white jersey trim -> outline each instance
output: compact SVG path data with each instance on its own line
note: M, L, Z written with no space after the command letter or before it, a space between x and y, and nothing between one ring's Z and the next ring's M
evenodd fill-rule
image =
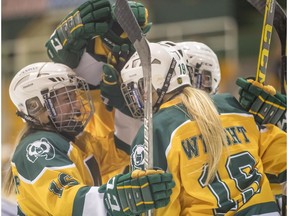
M47 170L56 170L65 169L72 168L76 167L74 163L73 164L65 166L55 167L46 167L36 176L34 180L31 180L33 181L27 179L21 175L20 174L17 170L20 179L24 182L28 184L34 184L46 171ZM11 164L16 168L15 163L11 162Z
M138 119L135 119L123 113L117 109L115 109L115 117L114 124L115 132L115 136L121 140L122 141L131 146L134 139L139 130L143 123L144 122Z
M245 113L221 113L219 114L224 116L225 115L236 115L246 117L250 117L254 118L255 117L251 114Z
M83 210L83 215L88 215L86 216L93 215L107 215L107 212L104 203L104 193L99 193L98 191L99 187L91 187L91 188L87 193L85 196L85 200Z
M89 54L86 52L84 52L84 53L82 56L79 64L78 67L73 69L77 75L85 79L88 83L92 85L97 86L99 85L102 79L102 74L103 70L102 68L104 64L103 62L100 62L95 59Z
M270 212L272 213L259 214L255 215L257 214L251 216L279 216L281 215L277 212Z

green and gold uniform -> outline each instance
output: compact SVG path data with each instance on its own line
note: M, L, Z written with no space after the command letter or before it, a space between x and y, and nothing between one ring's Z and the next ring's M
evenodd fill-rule
M103 201L99 200L98 187L92 186L100 186L101 182L99 163L92 152L84 152L73 143L61 135L54 132L37 130L31 133L19 142L12 159L12 171L16 185L17 201L19 207L19 211L25 215L82 215L90 208L94 206L94 211L102 213L104 210Z
M129 163L129 154L117 147L118 145L114 141L114 112L108 112L99 98L99 92L97 89L93 94L95 109L95 113L92 119L86 127L84 132L73 142L65 137L54 131L35 130L21 140L17 146L12 159L12 170L16 187L18 210L18 215L44 215L105 215L106 212L103 201L103 194L98 194L98 188L101 184L106 183L108 179L122 172Z
M279 215L278 210L269 182L286 182L286 133L275 126L270 124L258 128L252 116L243 110L235 98L227 94L219 94L213 98L220 114L221 121L227 135L227 141L228 147L224 149L216 176L212 183L205 186L205 182L207 174L207 150L196 122L190 119L185 107L181 104L180 100L176 98L163 104L160 109L153 117L153 149L154 167L159 167L172 173L176 186L173 190L168 206L155 211L155 215L163 216L178 215L195 215L199 216L206 215ZM134 141L131 157L133 168L143 168L144 161L143 134L143 128L141 128Z

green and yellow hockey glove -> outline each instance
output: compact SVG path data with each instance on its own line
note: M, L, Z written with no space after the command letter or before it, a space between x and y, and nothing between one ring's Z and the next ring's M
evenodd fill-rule
M49 57L52 61L65 64L70 67L73 68L77 67L80 61L82 55L86 46L90 40L94 37L98 35L102 35L107 32L109 27L109 23L112 19L111 6L108 0L89 0L81 5L76 9L69 14L58 26L51 36L49 40L45 44L47 51Z
M120 26L116 20L114 13L113 14L113 21L109 25L109 30L103 35L100 36L104 44L110 51L107 57L107 63L112 64L120 72L127 60L131 57L135 50L129 39L127 35ZM152 23L148 23L148 11L142 3L132 1L128 1L128 3L133 12L136 19L144 34L145 34L150 30ZM113 13L115 5L113 5L112 7Z
M114 177L109 180L107 184L100 187L99 190L100 193L104 193L104 204L107 210L108 215L119 216L131 215L140 214L154 208L160 208L165 206L169 203L172 192L172 188L176 185L172 178L172 175L161 170L136 170L126 174L121 174Z
M100 84L101 97L108 111L111 111L114 107L116 108L125 114L131 117L132 117L132 115L129 109L126 104L125 100L121 92L121 87L120 89L121 84L121 80L119 78L119 72L111 65L106 64L104 65L103 66L103 76L102 80Z
M268 85L264 85L252 79L247 80L243 78L238 78L236 83L240 88L239 92L240 98L239 96L239 101L243 108L249 112L254 115L255 119L258 124L265 124L270 123L276 125L282 129L282 130L286 131L286 108L287 110L286 103L286 96L276 92L275 88Z
M120 71L135 50L128 38L118 23L113 13L114 10L108 0L90 0L81 5L67 16L59 25L46 43L47 52L49 57L52 61L65 64L70 67L73 68L77 67L80 61L82 55L87 45L89 46L88 51L96 60L111 64ZM146 33L150 30L152 23L148 23L148 10L140 3L129 1L129 4L138 22L144 33Z

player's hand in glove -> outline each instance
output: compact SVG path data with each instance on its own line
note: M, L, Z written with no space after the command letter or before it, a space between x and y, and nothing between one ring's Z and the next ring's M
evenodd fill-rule
M65 64L70 67L73 68L77 67L85 48L96 60L113 64L117 69L121 69L129 58L135 51L126 34L117 22L113 14L113 9L108 0L89 0L70 13L59 25L49 39L46 44L48 55L52 61ZM129 4L133 11L136 18L144 33L148 32L152 24L148 22L148 13L145 7L141 3L129 2Z
M89 40L90 40L97 35L102 35L108 31L108 21L112 19L111 10L111 6L108 0L89 0L81 5L76 9L70 13L59 25L49 39L46 44L48 54L49 58L55 62L62 63L72 68L74 68L78 66L80 59Z
M239 96L240 94L239 101L243 108L249 112L254 115L255 119L258 124L265 124L270 123L276 125L282 129L282 130L286 131L286 96L277 93L273 86L265 85L251 79L238 78L236 83L239 87L240 85Z
M172 188L176 185L172 178L172 175L161 170L136 170L127 174L121 174L114 177L109 180L107 184L100 187L99 190L100 193L104 193L104 203L109 215L120 216L140 214L154 208L160 208L165 206L169 203L170 199L170 195L172 194Z
M107 60L107 63L112 64L120 72L127 60L131 57L135 50L129 39L127 35L120 26L117 22L113 12L113 19L109 26L109 30L105 34L101 36L104 46L108 51L106 56ZM128 1L128 3L141 29L144 34L150 30L152 23L148 23L148 10L144 6L144 5L138 2ZM115 3L112 7L112 11L114 12Z
M126 104L125 100L122 94L120 86L121 86L121 81L119 78L119 72L111 65L106 64L104 65L103 66L103 77L101 83L100 82L101 97L103 101L106 106L107 110L111 111L114 107L116 108L125 114L129 116L132 116L130 111Z

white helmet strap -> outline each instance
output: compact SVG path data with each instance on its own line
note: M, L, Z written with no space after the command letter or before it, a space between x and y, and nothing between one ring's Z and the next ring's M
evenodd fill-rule
M172 60L167 74L165 80L161 89L157 90L158 98L154 106L153 107L153 112L157 112L159 108L162 103L164 97L170 85L170 82L177 62L176 61L174 57Z

